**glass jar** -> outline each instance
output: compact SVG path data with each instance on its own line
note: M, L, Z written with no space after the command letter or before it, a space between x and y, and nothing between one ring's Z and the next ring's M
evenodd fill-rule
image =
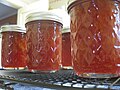
M28 53L29 57L27 66L29 67L27 68L33 72L54 72L60 69L61 61L62 38L62 33L61 35L62 27L62 22L60 17L48 11L44 12L39 12L33 13L27 16L26 20L27 36L27 41Z
M1 27L2 41L2 58L1 63L2 61L2 67L7 69L11 69L15 68L20 69L24 69L26 67L27 55L26 38L25 36L26 30L17 25L5 25Z
M0 33L0 49L1 51L2 45L2 35ZM1 61L1 55L2 57L1 53L3 52L0 51L0 68L2 68Z
M71 23L71 33L72 53L73 67L77 75L88 78L106 78L115 77L120 75L120 16L119 10L120 12L120 2L117 0L71 0L69 2L68 11L69 15L70 13Z
M61 61L62 65L62 68L65 69L72 69L72 65L71 56L71 47L70 34L70 28L64 28L62 31L62 63Z

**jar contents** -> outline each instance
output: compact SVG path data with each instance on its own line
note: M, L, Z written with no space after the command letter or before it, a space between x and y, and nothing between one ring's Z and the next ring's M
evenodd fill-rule
M1 60L2 64L2 67L7 68L22 68L26 67L27 55L27 51L26 51L27 49L25 33L23 32L19 32L12 30L14 31L10 30L9 32L9 25L8 27L7 25L8 31L4 31L3 29L2 34L2 62Z
M72 69L72 65L71 56L71 45L70 36L70 32L65 32L67 33L62 33L62 68L65 69Z
M82 76L80 77L95 78L106 78L115 77L120 75L120 16L119 18L120 14L119 12L120 10L120 2L117 0L75 0L74 3L70 4L68 8L68 11L70 15L71 19L71 35L72 53L73 67L77 75Z
M26 24L27 32L27 40L28 52L29 58L28 62L27 66L28 64L28 69L29 69L36 72L36 71L39 72L39 71L46 72L52 72L56 71L60 69L61 55L62 37L61 35L62 25L61 23L50 20L37 20L29 22Z

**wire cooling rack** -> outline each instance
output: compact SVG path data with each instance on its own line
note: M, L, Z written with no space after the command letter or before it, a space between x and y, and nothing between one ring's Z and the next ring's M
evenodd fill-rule
M75 89L90 90L109 90L107 89L115 90L117 90L115 89L120 90L120 79L119 77L115 78L99 79L93 79L87 78L89 79L79 77L76 75L75 74L73 70L61 70L55 73L33 73L28 71L14 70L0 70L0 80L5 82L7 81L11 83L5 84L4 82L4 85L12 85L16 83L20 83L26 85L31 85L35 86L44 87L55 89L66 89L64 90L69 89L73 89L71 90Z

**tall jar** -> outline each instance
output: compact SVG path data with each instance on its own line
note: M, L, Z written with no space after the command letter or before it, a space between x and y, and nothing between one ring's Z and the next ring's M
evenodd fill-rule
M26 30L17 25L5 25L1 27L2 41L2 57L1 61L2 63L2 67L6 69L16 69L14 68L20 69L24 69L26 67L27 57L27 51L26 38L25 33L26 35Z
M70 33L70 29L68 26L66 29L65 27L62 31L62 62L61 62L63 70L64 69L72 69L72 65L71 56L71 46Z
M61 35L62 27L62 19L58 16L48 11L44 12L39 12L33 13L28 15L26 19L27 37L27 43L28 55L29 57L27 65L29 70L33 71L34 72L54 72L59 70L61 66L61 58L62 40L62 33Z
M120 2L117 0L70 0L69 2L68 11L69 15L70 13L71 23L71 29L72 53L73 67L77 75L88 78L106 78L115 77L120 75L120 12L119 14L120 8Z

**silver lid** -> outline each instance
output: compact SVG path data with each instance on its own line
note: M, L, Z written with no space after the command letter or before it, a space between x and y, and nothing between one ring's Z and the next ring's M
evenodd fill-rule
M63 22L62 23L62 18L55 14L49 11L45 11L43 12L37 12L29 14L26 18L26 23L31 21L38 20L51 20L59 22L62 24Z
M14 25L4 25L2 26L1 27L1 32L11 31L18 32L22 32L26 33L26 29L21 27L22 26Z
M65 27L64 29L63 27L62 33L66 33L71 32L70 29L70 27Z

